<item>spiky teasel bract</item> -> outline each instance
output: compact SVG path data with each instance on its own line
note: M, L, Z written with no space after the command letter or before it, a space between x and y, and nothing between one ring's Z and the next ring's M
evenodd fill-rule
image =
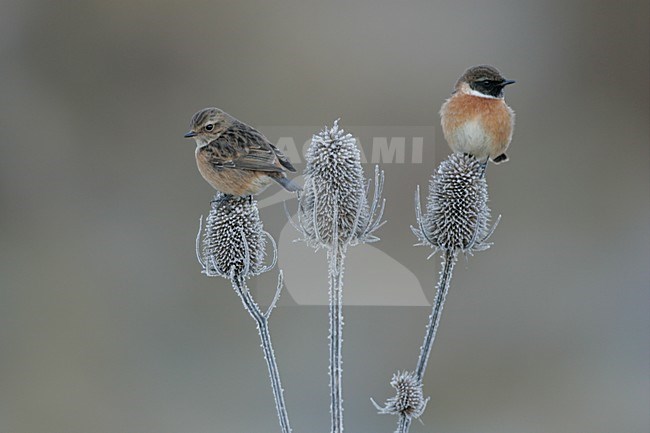
M269 265L264 264L266 257L266 238L272 239L263 229L263 225L260 219L256 201L248 197L238 197L217 193L211 203L210 213L206 219L202 242L200 247L197 237L197 256L203 267L203 272L209 276L221 276L227 278L238 278L254 276L264 272L273 267L275 263L275 244L273 262Z
M299 203L297 228L302 233L304 241L314 248L331 248L336 245L340 248L344 245L353 245L360 242L372 242L378 240L372 233L381 225L384 203L380 198L383 186L384 175L376 166L375 173L375 187L372 199L368 199L369 182L366 181L361 163L361 155L354 137L339 127L337 119L331 128L326 128L313 137L306 154L305 185Z
M484 176L484 166L473 156L460 153L454 153L441 163L437 171L430 180L426 206L426 213L422 214L420 205L419 188L416 193L416 215L419 226L411 228L422 245L428 245L436 251L440 250L454 252L470 253L487 249L491 245L486 242L494 229L488 229L490 210L487 205L488 199L487 183Z

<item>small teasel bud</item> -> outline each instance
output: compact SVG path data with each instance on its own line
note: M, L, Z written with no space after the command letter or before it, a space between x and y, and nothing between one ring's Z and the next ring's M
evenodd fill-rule
M416 194L416 210L418 227L412 228L421 245L428 245L436 250L470 252L488 249L490 244L485 242L495 228L489 230L490 210L487 205L488 199L487 183L484 176L484 166L473 156L460 153L454 153L441 163L429 184L429 192L426 205L426 213L422 214L420 209L419 188Z
M266 234L260 219L256 201L249 197L235 197L218 193L211 203L211 210L206 220L201 249L197 244L197 255L203 267L203 272L210 277L216 275L228 278L237 278L254 276L266 271L269 267L264 265L266 241Z
M332 128L326 128L313 137L306 154L305 182L304 191L300 198L298 213L298 229L303 233L303 239L314 248L353 245L360 242L371 242L377 240L371 233L379 227L384 205L378 206L383 185L383 174L376 168L375 179L375 194L370 204L367 195L368 187L361 164L361 154L354 137L339 127L337 119Z
M419 417L423 412L429 399L423 397L422 384L417 378L414 372L405 371L403 372L398 371L394 374L390 384L396 391L396 395L387 399L383 407L379 406L375 402L375 406L381 414L401 415L410 419Z

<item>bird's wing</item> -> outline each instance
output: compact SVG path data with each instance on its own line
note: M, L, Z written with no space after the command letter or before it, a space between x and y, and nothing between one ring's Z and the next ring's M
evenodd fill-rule
M234 125L223 133L220 137L210 143L206 148L211 150L210 161L215 168L229 168L268 172L284 172L284 165L279 158L273 145L261 134L246 125Z
M265 136L255 129L237 120L229 129L232 133L237 135L250 146L251 153L260 152L272 152L272 155L277 159L274 159L274 164L279 165L288 171L295 172L296 170L287 157L268 140Z
M281 165L289 171L291 172L295 172L296 170L289 160L281 151L271 144L271 147L279 161Z

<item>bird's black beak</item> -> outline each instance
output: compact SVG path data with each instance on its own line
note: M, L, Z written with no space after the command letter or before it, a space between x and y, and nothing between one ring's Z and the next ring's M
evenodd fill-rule
M502 85L500 86L504 87L511 84L513 84L517 81L511 80L506 80L500 84Z
M184 134L185 139L186 138L191 138L196 136L198 134L195 132L191 131Z

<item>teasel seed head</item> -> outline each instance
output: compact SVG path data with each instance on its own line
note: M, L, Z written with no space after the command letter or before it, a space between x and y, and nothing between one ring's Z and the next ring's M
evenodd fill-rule
M420 208L419 187L416 196L416 215L419 226L411 228L422 245L428 245L436 251L440 250L454 252L470 253L487 249L491 244L486 242L499 220L489 230L490 210L487 205L488 199L487 183L484 176L484 166L473 156L460 153L454 153L441 163L429 184L429 193L426 200L426 213L422 213Z
M306 154L305 182L304 189L299 201L297 229L302 233L304 241L314 248L342 248L362 242L372 242L378 240L372 233L382 225L381 218L383 214L384 202L381 198L384 176L377 166L375 170L375 185L373 197L368 198L369 184L365 179L361 161L361 154L355 138L339 127L337 119L332 128L326 128L313 137Z
M414 372L405 371L401 372L399 371L394 374L390 384L396 391L396 395L386 400L383 407L374 403L380 414L402 415L410 419L418 418L424 411L430 398L424 398L422 388L422 383L417 378Z
M227 278L243 278L258 275L274 266L275 262L275 247L273 263L268 266L263 263L266 257L266 239L268 235L263 229L263 225L260 219L256 201L249 197L237 197L217 193L211 203L211 208L205 223L201 245L199 245L200 231L197 240L197 257L203 268L203 273L209 276L221 276Z

